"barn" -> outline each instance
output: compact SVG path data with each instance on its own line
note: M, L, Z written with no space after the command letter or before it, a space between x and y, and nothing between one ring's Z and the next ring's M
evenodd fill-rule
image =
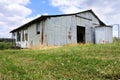
M43 15L21 26L11 31L12 35L12 39L13 37L16 41L16 45L21 47L24 48L31 48L43 46L59 46L68 44L85 43L97 43L95 44L104 43L112 43L112 26L108 26L100 20L92 10L87 10L85 11L84 11L72 14L53 15Z

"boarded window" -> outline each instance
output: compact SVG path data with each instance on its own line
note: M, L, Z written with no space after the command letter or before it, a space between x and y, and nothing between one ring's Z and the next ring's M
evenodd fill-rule
M21 33L19 32L17 32L17 41L21 41Z
M40 22L39 22L37 23L36 24L36 34L40 34Z

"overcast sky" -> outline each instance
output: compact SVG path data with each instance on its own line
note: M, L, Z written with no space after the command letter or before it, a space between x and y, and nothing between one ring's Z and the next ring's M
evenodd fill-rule
M13 29L14 29L31 20L35 18L41 16L39 15L59 14L70 13L74 13L90 9L92 9L101 20L105 23L109 25L115 24L120 24L120 20L119 22L120 16L120 0L87 0L0 0L0 38L12 37L11 36L9 32ZM117 30L118 29L114 29L114 35L117 35ZM117 25L115 27L117 28Z

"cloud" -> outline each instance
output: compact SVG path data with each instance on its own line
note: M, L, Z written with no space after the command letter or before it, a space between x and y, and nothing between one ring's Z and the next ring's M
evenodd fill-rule
M28 18L26 17L32 13L32 10L26 7L30 2L29 0L0 0L0 38L5 37L10 37L9 31L10 31L20 25L27 21L31 20L33 17Z
M50 5L52 5L54 7L60 8L58 9L63 13L73 13L89 9L91 9L96 13L99 18L107 24L120 24L119 20L120 18L120 13L119 15L120 11L120 4L119 6L120 0L115 0L117 1L111 0L48 0L50 1Z
M41 15L48 15L48 13L44 13Z
M50 4L55 7L58 7L60 10L61 11L64 13L69 13L81 11L79 10L81 9L79 5L80 3L80 1L78 0L61 0L63 1L59 0L50 0Z

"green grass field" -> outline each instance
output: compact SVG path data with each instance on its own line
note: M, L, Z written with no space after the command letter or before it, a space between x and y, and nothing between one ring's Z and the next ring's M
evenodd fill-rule
M90 44L83 45L67 46L52 49L42 50L0 50L0 80L118 80L120 77L120 44L118 43L115 43L111 44L102 44L98 45Z

